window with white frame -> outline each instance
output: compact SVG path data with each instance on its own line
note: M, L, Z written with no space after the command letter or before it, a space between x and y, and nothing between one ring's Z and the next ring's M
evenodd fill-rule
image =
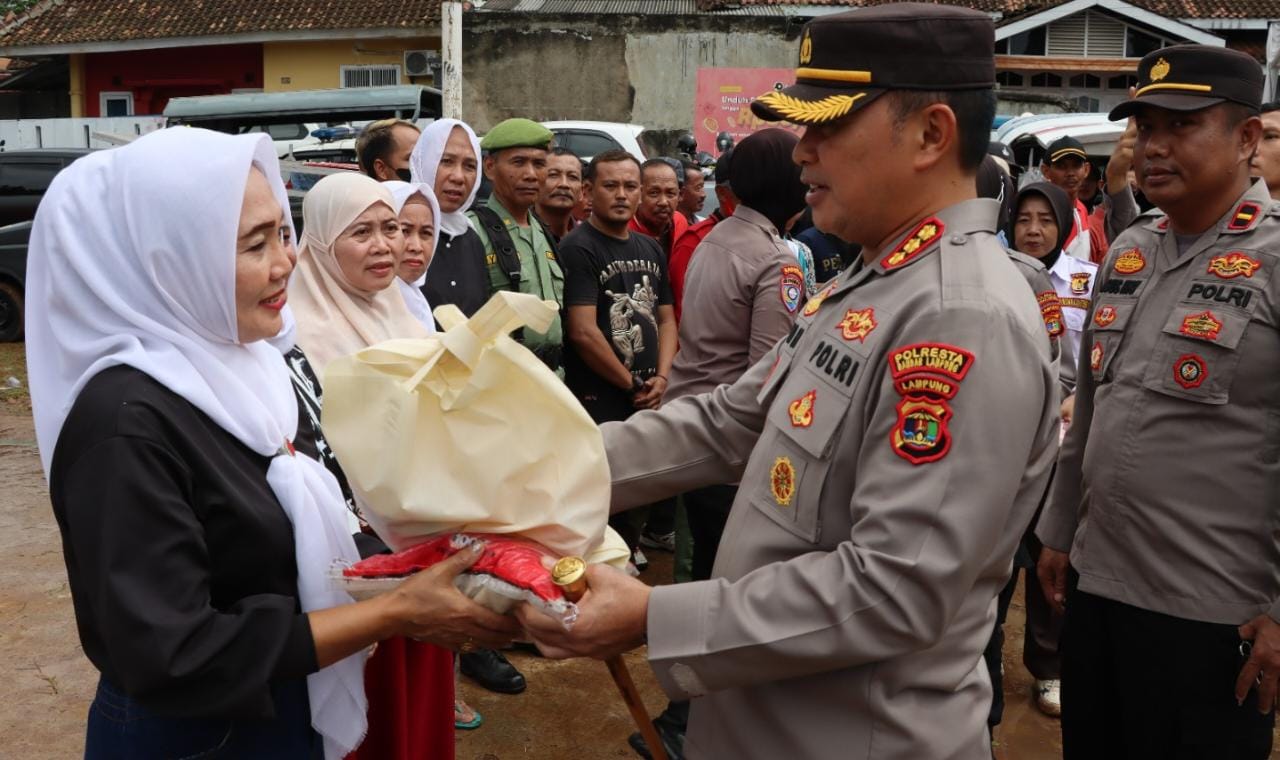
M100 92L100 115L104 117L134 116L134 97L132 92Z
M344 65L340 67L341 77L341 88L400 85L401 79L401 67L397 65Z

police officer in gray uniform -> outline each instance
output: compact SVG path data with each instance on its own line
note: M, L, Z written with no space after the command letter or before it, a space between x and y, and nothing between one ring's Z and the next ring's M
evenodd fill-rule
M1111 118L1136 117L1134 164L1143 193L1157 206L1115 239L1099 275L1081 347L1075 415L1066 437L1051 500L1036 529L1045 547L1038 568L1047 598L1067 605L1061 648L1065 758L1267 758L1270 752L1277 679L1280 675L1280 386L1280 277L1280 214L1262 180L1250 180L1249 163L1263 131L1258 113L1263 77L1256 60L1234 50L1202 46L1175 46L1152 52L1139 62L1137 96L1111 111ZM1079 584L1068 593L1068 554Z
M762 96L752 106L759 117L806 126L796 151L818 227L863 245L863 256L802 308L790 333L738 381L602 427L614 483L613 508L625 509L706 484L741 481L710 580L652 588L609 568L594 567L572 631L528 608L518 613L549 656L609 656L647 641L649 662L668 696L694 699L684 753L690 758L984 760L991 756L985 723L992 691L981 654L993 627L996 594L1008 578L1015 546L1035 510L1057 448L1057 380L1041 315L1025 282L995 237L998 205L975 197L974 174L985 153L994 106L993 23L985 13L932 4L895 4L816 18L802 32L796 85Z

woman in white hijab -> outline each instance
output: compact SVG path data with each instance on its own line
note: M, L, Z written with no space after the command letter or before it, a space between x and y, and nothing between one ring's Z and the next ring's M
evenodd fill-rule
M330 361L392 338L424 337L429 333L412 314L398 288L391 287L396 280L401 246L401 229L391 192L374 179L353 172L325 176L310 189L303 203L304 232L299 252L297 270L289 287L289 297L297 323L297 342L320 377Z
M423 290L434 253L439 230L440 209L435 195L428 185L391 180L381 183L391 191L401 227L402 254L399 260L397 286L403 295L408 309L429 332L435 332L436 328L430 305Z
M286 284L294 265L287 200L270 139L181 128L154 132L127 146L83 157L56 177L39 208L32 231L28 278L27 355L38 444L61 534L81 644L102 677L87 720L86 757L171 757L218 751L227 757L342 758L365 736L364 649L390 634L416 635L456 649L471 640L499 645L515 627L457 594L450 581L471 557L415 578L390 595L355 604L328 581L331 564L356 558L337 483L318 461L292 453L298 412L286 366L266 340L281 333Z
M489 275L485 265L484 245L464 214L474 201L479 189L479 166L481 151L475 132L463 122L452 119L438 119L424 129L410 156L410 169L413 182L429 185L438 200L440 212L438 224L439 234L430 276L424 287L424 294L434 308L446 303L455 305L469 317L488 301L490 293Z

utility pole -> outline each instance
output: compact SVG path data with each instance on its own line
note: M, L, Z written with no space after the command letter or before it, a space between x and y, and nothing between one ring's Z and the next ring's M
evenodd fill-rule
M444 118L462 119L462 36L463 2L459 0L442 0L440 8L441 20L442 109Z

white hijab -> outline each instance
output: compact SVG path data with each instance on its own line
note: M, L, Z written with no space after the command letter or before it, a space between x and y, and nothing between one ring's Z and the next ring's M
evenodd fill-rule
M31 235L26 324L29 377L37 437L46 478L65 417L85 383L104 369L125 364L145 373L193 405L254 452L271 458L266 480L293 524L300 604L304 613L352 602L350 597L330 584L327 571L335 560L355 561L359 558L347 526L346 511L336 480L321 464L305 456L293 456L286 445L297 430L297 405L287 369L278 351L265 341L239 343L235 296L235 258L243 192L252 166L264 172L282 209L289 207L274 148L267 136L235 136L184 127L155 131L123 147L96 152L78 160L55 178L38 209ZM363 654L356 654L307 677L313 727L323 736L326 758L340 758L360 743L366 731Z
M297 324L297 342L323 382L323 370L334 359L353 354L369 346L389 339L425 337L428 333L407 307L400 290L391 284L379 291L363 291L354 286L342 272L334 251L336 241L351 223L373 205L381 202L394 211L394 201L389 190L373 179L353 171L325 176L308 192L303 205L304 227L297 267L289 286L289 299Z
M454 127L460 127L467 133L479 168L482 156L479 140L470 126L461 121L453 119L438 119L427 126L420 135L410 157L411 180L434 189L437 170L446 144ZM474 202L479 190L480 174L477 168L477 176L468 198L457 211L441 216L437 222L437 228L454 237L465 234L471 227L465 212Z
M383 181L382 185L390 190L394 201L393 207L397 215L401 214L409 199L416 195L421 196L428 204L432 212L434 234L429 249L425 252L427 263L422 275L412 283L407 283L401 278L397 277L396 284L403 296L407 307L416 319L431 333L436 332L430 304L421 289L425 283L431 262L439 239L441 214L438 202L430 186L422 183L408 183L397 180Z

